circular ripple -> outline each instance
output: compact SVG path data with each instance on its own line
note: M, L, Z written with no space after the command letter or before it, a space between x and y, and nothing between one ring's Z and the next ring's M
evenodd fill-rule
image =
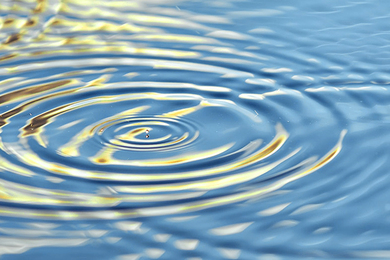
M199 134L195 127L184 120L180 120L171 118L146 117L136 118L125 118L117 120L113 122L103 124L96 127L97 142L98 140L104 145L123 150L145 151L173 150L186 145L190 145L196 139Z
M0 69L0 77L8 77L1 82L5 87L0 94L1 167L6 172L3 183L6 187L4 199L8 203L36 205L39 212L45 212L41 205L54 207L49 215L55 218L120 218L180 213L228 204L267 195L289 183L313 172L332 160L340 151L342 138L345 133L334 119L334 113L312 101L305 93L278 85L293 71L288 68L275 69L263 68L266 57L231 47L222 41L233 38L251 41L247 36L218 30L181 19L157 19L161 27L169 30L172 25L199 30L204 36L168 34L150 26L151 17L138 17L136 25L124 23L123 27L112 21L99 22L97 27L76 17L83 14L78 13L71 19L55 16L47 22L45 44L26 45L19 51L12 44L20 38L5 43L5 49L15 52L2 58L6 63ZM57 38L51 35L60 32L60 36L89 32L88 40L70 36L59 44ZM174 48L168 45L153 46L151 40L173 42L183 45ZM287 80L310 84L312 77L293 76ZM317 138L325 130L335 130L331 138ZM270 73L285 73L272 79L261 77ZM46 43L54 41L53 47L46 51ZM134 42L148 41L152 46ZM66 207L67 212L59 211L58 207ZM318 119L317 113L322 113L324 120ZM61 13L69 11L61 5ZM320 125L327 119L327 127ZM90 211L91 206L101 210Z
M1 1L0 6L0 194L0 231L4 244L2 253L21 253L40 246L67 247L80 244L86 251L98 254L88 258L113 258L116 251L124 255L118 259L158 258L247 259L309 256L334 258L341 257L382 257L390 254L378 250L386 241L386 192L388 157L389 110L387 32L388 15L384 4L344 1L317 5L306 1L282 6L253 1L238 4L233 1L127 1L89 1L30 0L26 1ZM54 250L30 250L31 256ZM211 246L218 247L206 254L204 249ZM348 140L342 141L348 128ZM114 247L122 250L107 250Z
M290 135L285 126L291 120L290 130L294 132L295 120L301 120L298 116L290 117L281 106L263 95L253 94L238 94L228 89L217 87L206 87L188 83L134 82L111 82L105 74L96 80L87 83L79 79L68 79L61 74L57 82L43 83L31 87L20 94L20 90L8 91L2 98L11 105L1 114L2 144L7 171L21 175L43 177L49 180L74 184L62 185L61 195L50 188L40 191L53 197L39 198L39 192L35 196L41 205L81 207L82 211L78 216L84 218L103 216L87 211L89 207L109 208L117 213L104 218L168 214L191 211L232 203L269 194L290 182L307 175L331 161L339 152L342 141L332 143L329 152L319 159L299 153L301 147L294 145L286 146ZM21 193L7 201L30 201ZM105 191L106 195L96 194L96 188ZM289 95L290 102L302 95ZM313 134L315 124L312 129L307 129L307 135ZM272 116L266 111L271 107L274 111ZM15 129L20 129L17 137L13 134ZM180 93L184 87L190 93ZM86 192L84 185L90 186L90 191ZM116 205L126 209L117 211ZM164 200L165 206L159 204Z

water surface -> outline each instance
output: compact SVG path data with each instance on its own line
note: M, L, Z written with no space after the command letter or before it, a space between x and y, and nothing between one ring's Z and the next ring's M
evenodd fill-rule
M390 97L389 89L389 4L384 1L245 1L143 1L9 0L0 3L1 26L0 35L0 252L2 259L256 259L390 259L389 193Z

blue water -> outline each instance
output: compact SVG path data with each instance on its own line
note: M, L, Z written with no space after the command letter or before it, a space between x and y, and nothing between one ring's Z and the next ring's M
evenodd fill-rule
M17 1L7 0L0 3L0 255L4 259L116 259L120 260L153 259L256 259L267 260L312 259L390 259L390 203L389 180L390 114L389 70L390 52L390 2L382 1L168 1L83 1L69 0Z

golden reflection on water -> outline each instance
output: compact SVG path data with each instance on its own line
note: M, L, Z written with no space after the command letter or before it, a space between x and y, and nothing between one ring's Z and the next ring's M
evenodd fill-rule
M0 255L36 256L52 252L91 251L100 257L100 251L117 259L172 258L215 258L238 259L292 257L304 254L313 257L331 257L342 252L345 257L387 258L390 254L369 241L382 235L376 232L388 208L384 200L381 210L365 214L354 205L383 195L383 174L386 170L386 153L373 154L362 161L359 152L349 153L358 146L381 152L385 150L386 143L374 149L376 139L385 137L388 102L386 85L389 81L384 70L386 53L372 48L386 41L385 24L386 13L370 3L355 2L340 6L298 3L293 6L270 5L265 10L258 1L114 0L8 0L0 2ZM359 6L371 7L368 24L347 13L359 13ZM339 246L340 239L359 232L364 235L344 242ZM368 38L359 45L352 40L356 35ZM354 250L360 245L366 246L364 251ZM335 45L334 38L341 37L342 41ZM306 24L314 16L319 21ZM340 187L330 192L338 182Z
M41 188L0 179L0 201L24 205L79 206L85 209L96 207L111 207L127 202L131 203L173 201L173 205L146 207L135 205L132 209L88 211L29 209L0 207L0 216L52 219L114 219L182 213L243 201L271 194L287 184L311 173L333 160L341 150L344 131L340 136L340 140L328 154L317 160L314 156L301 163L302 169L265 186L252 188L246 191L227 192L213 198L207 197L207 192L226 189L232 191L239 185L250 183L269 173L298 154L300 147L276 159L267 161L283 149L290 135L280 122L276 124L274 137L265 145L259 137L236 150L237 140L225 140L224 144L183 152L179 150L198 142L205 133L184 120L198 113L218 109L234 108L253 125L263 123L256 110L256 116L227 98L215 98L214 94L235 95L233 89L222 86L192 84L185 79L181 82L133 81L140 74L134 69L147 66L151 71L170 71L206 73L224 79L244 78L248 84L275 86L275 80L255 78L254 74L227 66L210 65L216 63L258 65L269 59L253 52L237 50L222 39L247 40L251 37L244 34L203 25L200 21L206 21L210 24L232 24L228 18L208 15L198 16L170 7L157 7L146 1L87 1L63 0L54 5L45 0L25 1L8 5L0 3L1 9L16 14L0 18L1 35L5 36L0 48L5 53L0 58L0 64L16 61L13 65L0 68L0 74L9 76L0 83L4 90L0 97L1 106L11 106L0 115L0 132L23 116L23 126L18 131L18 142L0 140L0 148L4 155L0 162L0 171L32 178L39 174L31 169L40 168L61 187L61 182L69 177L91 181L116 183L107 185L108 194L66 191L61 189ZM104 167L121 166L113 171L105 171L106 168L80 168L53 160L47 160L32 147L32 139L45 152L53 148L46 130L63 116L96 105L115 105L121 102L132 105L89 124L86 119L76 119L56 128L61 134L83 124L80 130L61 144L57 149L48 152L69 159L85 159L94 166ZM189 105L145 116L153 107L154 102L171 102L176 101L197 101ZM117 158L117 153L129 151L143 153L176 151L180 152L163 157ZM228 158L224 163L194 170L189 167L182 171L165 171L170 168L206 162L217 158ZM239 98L260 101L272 96L294 93L278 90L259 94L239 94ZM246 229L250 222L211 230L214 235L228 235ZM59 68L71 68L75 70L34 78L23 77L24 73L47 71ZM127 89L126 94L103 94L74 100L75 95L113 89ZM68 100L37 114L28 112L50 101L62 98ZM176 123L180 129L176 137L173 133L155 136L159 127L169 127ZM82 150L86 143L97 140L99 145L93 155L84 156ZM113 82L111 77L120 71L119 65L126 69L123 75L129 80ZM198 242L184 240L174 245L178 248L195 248ZM264 69L268 73L292 72L289 68ZM137 171L137 167L156 170L147 174ZM178 200L190 198L193 202L174 204ZM18 163L7 160L6 154L14 156ZM150 105L133 105L142 101L150 101ZM155 43L172 43L172 45L150 46ZM225 58L214 56L218 54L232 55ZM115 133L104 139L113 127ZM90 69L94 66L104 66L104 69ZM192 45L184 48L173 44ZM207 60L212 64L198 63ZM16 15L25 12L28 16ZM181 29L176 34L172 29Z
M298 152L297 150L286 157L269 165L240 173L210 179L174 184L167 184L136 186L113 186L112 189L122 193L134 194L135 195L113 195L104 197L94 194L63 192L59 192L48 189L38 189L29 186L10 183L2 180L1 195L1 200L17 203L59 205L77 205L85 207L93 207L112 206L125 201L140 201L141 197L135 194L144 194L141 200L146 201L178 199L177 194L156 195L152 193L165 192L218 189L243 183L254 179L266 173ZM95 172L70 168L66 166L45 161L38 156L29 151L18 154L20 160L27 165L38 166L48 171L62 175L76 176L80 178L113 180L120 181L126 180L147 181L176 180L182 180L186 178L201 177L225 173L263 160L278 150L288 138L287 133L280 124L277 128L278 134L271 143L253 155L241 161L218 167L197 171L169 174L151 174L147 175L135 174L112 174L108 175L103 172ZM326 155L299 172L284 178L266 187L224 196L213 199L203 199L183 205L170 206L159 208L152 208L127 211L118 211L111 217L118 218L131 216L154 215L179 213L187 212L244 200L264 195L277 190L288 183L308 175L329 162L340 152L342 139L346 132L343 132L337 145ZM27 210L28 214L16 211L10 212L5 209L0 210L6 215L51 218L63 217L64 212L48 211L48 213ZM79 214L67 212L66 219L90 217L96 218L99 214L88 212L83 212ZM2 162L2 168L19 173L27 172L20 167L16 167ZM181 194L182 198L189 198L193 196L202 196L202 193L185 192ZM182 160L194 160L199 159L193 154L193 158L184 156ZM177 163L175 160L171 161L167 160L164 164ZM2 147L13 147L9 144L1 144ZM12 152L17 155L17 149ZM68 198L66 200L54 197ZM163 162L156 162L160 166ZM126 163L117 161L113 163ZM10 152L8 149L3 151Z

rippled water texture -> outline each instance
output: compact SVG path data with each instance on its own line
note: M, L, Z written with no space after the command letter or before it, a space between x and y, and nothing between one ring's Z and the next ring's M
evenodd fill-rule
M389 77L390 47L390 1L224 1L170 1L2 0L0 4L0 251L1 259L266 259L390 259L390 197L389 186L390 108Z

